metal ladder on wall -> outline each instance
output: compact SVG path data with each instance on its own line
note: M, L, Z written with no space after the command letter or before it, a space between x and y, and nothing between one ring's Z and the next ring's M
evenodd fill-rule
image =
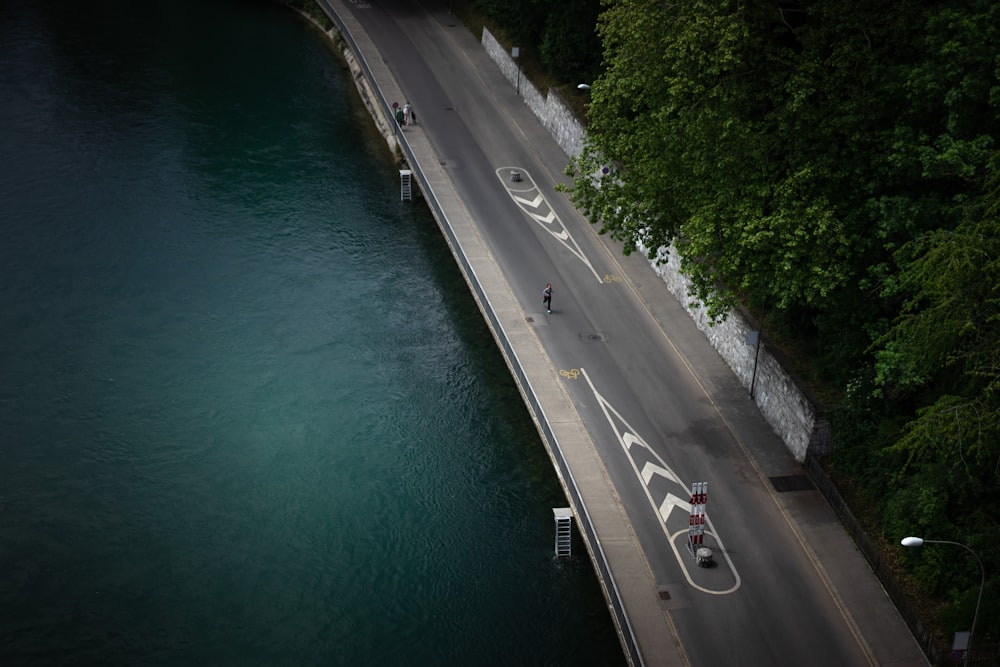
M553 512L555 523L555 553L558 558L571 558L572 524L573 517L571 508L565 507L563 508L553 508Z
M412 201L412 170L400 170L401 201Z

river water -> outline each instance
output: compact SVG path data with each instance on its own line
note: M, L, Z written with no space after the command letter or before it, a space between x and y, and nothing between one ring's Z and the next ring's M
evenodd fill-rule
M578 542L576 560L554 560L552 507L566 504L544 449L433 219L421 205L399 203L397 168L358 100L348 73L320 33L277 4L231 0L67 1L9 0L0 7L0 605L0 664L622 665L621 651L592 570Z

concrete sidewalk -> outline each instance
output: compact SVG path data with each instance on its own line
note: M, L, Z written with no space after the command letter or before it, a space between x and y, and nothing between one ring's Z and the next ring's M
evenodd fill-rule
M690 664L631 525L597 451L534 330L525 320L523 309L432 146L419 126L407 128L403 148L432 210L514 376L556 468L588 546L630 663L673 666ZM928 664L923 655L861 554L818 492L783 494L772 491L771 497L800 542L872 664L895 666ZM347 42L346 57L356 60L356 82L384 135L395 136L400 132L391 119L390 101L406 99L394 76L349 6L340 0L321 0ZM762 482L770 490L769 477L802 472L789 467L787 452L774 452L754 443L769 442L773 439L752 437L762 422L751 403L729 383L717 383L707 376L703 382L731 429L746 436L738 439ZM671 335L683 353L693 359L713 354L701 333L691 326L678 333L675 321L686 315L663 284L650 279L651 269L640 255L620 259L650 313L665 327L671 322ZM507 111L548 170L553 182L564 181L566 158L525 107L509 95L497 95L497 104L511 104ZM463 51L454 55L473 64L482 79L494 85L499 75L492 62L471 39L460 43Z

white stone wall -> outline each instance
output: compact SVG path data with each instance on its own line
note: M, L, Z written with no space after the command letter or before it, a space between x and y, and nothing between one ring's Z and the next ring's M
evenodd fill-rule
M665 263L651 262L652 267L748 390L753 386L754 399L762 414L798 461L803 461L808 453L825 454L833 446L829 425L807 392L772 352L763 337L758 356L755 346L747 343L747 334L755 328L740 312L732 312L724 322L711 325L706 310L689 302L690 281L681 273L676 253L671 250ZM584 128L557 95L552 93L544 96L518 72L518 68L507 50L484 28L482 40L483 46L513 87L517 87L525 102L570 157L580 154L585 138Z
M748 335L757 328L739 311L730 312L726 320L713 325L704 307L690 303L691 282L680 270L680 259L671 247L665 263L651 262L653 269L733 371L743 386L749 390L753 386L753 397L762 414L798 461L803 461L807 453L820 454L826 453L830 446L829 426L805 391L770 349L765 336L761 338L760 349L748 342ZM638 250L645 253L645 249L640 246Z
M517 88L525 103L553 136L569 157L576 156L582 151L585 134L583 127L576 119L574 115L557 94L550 93L543 96L534 85L519 73L518 66L511 56L509 51L496 40L488 30L484 27L481 42L486 52L497 65L512 87Z

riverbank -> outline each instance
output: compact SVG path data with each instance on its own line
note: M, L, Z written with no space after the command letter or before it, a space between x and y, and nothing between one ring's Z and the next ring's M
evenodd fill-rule
M324 35L329 43L339 54L348 68L362 104L367 110L376 129L385 141L388 148L397 160L401 160L401 150L395 133L396 127L395 119L388 116L382 112L378 99L353 51L335 25L325 26L308 11L289 2L282 1L288 8L297 13ZM311 3L318 11L322 11L318 4Z

